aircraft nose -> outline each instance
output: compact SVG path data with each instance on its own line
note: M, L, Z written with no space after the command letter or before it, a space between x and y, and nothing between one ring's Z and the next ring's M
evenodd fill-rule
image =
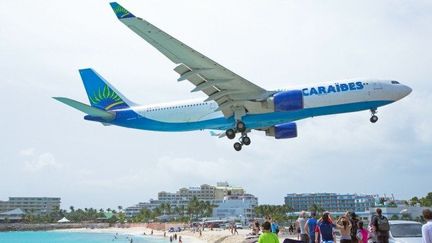
M405 96L409 95L412 91L412 88L408 87L410 86L404 85L404 90Z
M412 90L409 86L405 85L401 85L401 92L402 98L407 96L408 95L412 92Z

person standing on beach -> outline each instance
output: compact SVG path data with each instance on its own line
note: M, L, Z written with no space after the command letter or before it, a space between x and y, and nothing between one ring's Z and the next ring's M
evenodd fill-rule
M429 209L424 209L422 213L424 218L427 222L422 227L422 242L425 243L432 243L432 211Z
M375 226L370 225L369 227L368 242L369 243L377 243L377 239Z
M258 235L260 230L260 225L258 221L256 219L253 224L253 228L252 233L254 235Z
M336 223L336 228L340 230L341 235L340 239L340 243L351 243L351 230L352 226L350 221L349 218L348 219L346 215L339 218Z
M262 224L262 232L263 232L259 237L258 243L279 243L279 240L276 234L270 232L271 228L271 223L267 221Z
M336 226L332 222L331 215L327 212L325 212L322 217L322 218L318 223L315 232L315 243L320 243L318 242L325 243L333 243L335 242L334 235L334 229ZM320 237L321 241L318 241Z
M314 243L315 241L315 229L317 225L316 213L315 211L311 211L311 217L306 221L305 225L304 230L307 235L309 240L307 241L310 243Z
M305 217L306 215L305 211L303 211L299 214L299 217L296 221L297 226L298 230L299 235L300 233L300 237L298 237L302 242L307 243L308 241L308 236L305 231L305 225L306 221Z
M368 243L369 234L368 230L364 228L364 224L363 221L359 221L358 223L358 227L357 238L359 242L360 243Z
M351 230L351 242L354 243L358 243L357 233L358 229L358 224L359 220L356 215L355 212L347 212L346 216L347 215L350 219L351 225L352 225Z
M277 222L273 221L271 223L271 232L277 235L278 235L279 231L279 224L278 226Z
M371 223L371 225L375 227L377 236L377 242L380 243L389 243L389 234L390 226L388 220L385 216L382 215L382 211L379 207L376 210L376 215L372 218Z

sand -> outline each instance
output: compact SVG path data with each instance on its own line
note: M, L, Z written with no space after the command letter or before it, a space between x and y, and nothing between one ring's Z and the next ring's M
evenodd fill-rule
M176 232L177 235L182 237L183 243L243 243L256 242L253 240L247 240L246 236L252 231L248 229L239 229L238 234L232 235L229 230L217 229L211 230L205 229L200 237L200 235L198 232L194 232L187 230L180 232ZM141 226L140 227L118 228L113 227L102 229L90 229L86 228L76 229L59 230L57 231L70 232L103 233L111 233L114 235L117 233L123 235L128 235L135 236L144 234L149 235L151 234L151 229ZM164 237L164 231L153 230L153 237ZM173 233L166 232L166 236L167 240ZM284 237L281 237L279 242L283 242ZM178 241L172 241L176 243Z

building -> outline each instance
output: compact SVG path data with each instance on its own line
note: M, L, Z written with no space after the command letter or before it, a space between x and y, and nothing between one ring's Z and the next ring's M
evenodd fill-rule
M221 200L225 198L227 196L242 196L245 194L245 190L241 187L234 187L229 185L228 182L218 182L215 188L215 199L217 200Z
M141 202L133 206L128 207L125 209L125 213L126 217L132 217L138 214L142 209L153 210L158 207L160 206L161 202L157 200L150 199L149 202Z
M9 201L0 201L0 212L10 211L18 208L22 210L27 213L30 213L35 215L48 214L60 208L61 199L56 197L9 197Z
M5 223L14 222L18 222L22 221L26 213L20 209L18 208L12 210L0 213L0 222L7 222Z
M169 192L163 191L158 193L158 197L157 200L151 200L147 203L148 202L142 202L130 207L127 207L125 210L127 217L132 217L138 214L142 208L146 208L152 210L157 207L159 207L162 203L169 204L173 210L175 207L182 208L182 207L186 208L190 200L191 200L195 197L201 201L207 201L215 205L223 201L226 196L241 196L245 195L245 190L240 187L234 187L229 185L228 182L218 182L216 186L206 184L196 187L181 188L176 192Z
M246 194L241 196L226 196L224 199L217 202L218 207L213 209L213 218L222 219L232 219L239 220L245 224L251 220L255 218L255 213L254 209L258 204L258 198L250 194Z
M328 193L305 193L299 194L295 193L293 194L288 194L285 198L285 204L293 208L293 211L297 211L308 210L315 205L324 210L335 212L353 211L358 212L363 212L369 210L370 207L374 206L377 196L375 195L344 194Z

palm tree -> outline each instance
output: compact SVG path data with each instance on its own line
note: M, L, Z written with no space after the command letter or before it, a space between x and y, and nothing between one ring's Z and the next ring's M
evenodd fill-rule
M123 207L119 205L118 208L119 212L121 212L123 208Z
M184 205L180 205L179 210L180 215L183 217L184 217L185 210L185 206Z
M71 212L74 212L75 211L74 206L71 206L69 207Z
M318 213L326 211L325 210L325 209L321 207L322 206L316 204L312 204L309 209L310 211L314 211Z
M170 204L168 203L167 202L166 207L167 212L170 216L171 212L171 208L172 209Z

